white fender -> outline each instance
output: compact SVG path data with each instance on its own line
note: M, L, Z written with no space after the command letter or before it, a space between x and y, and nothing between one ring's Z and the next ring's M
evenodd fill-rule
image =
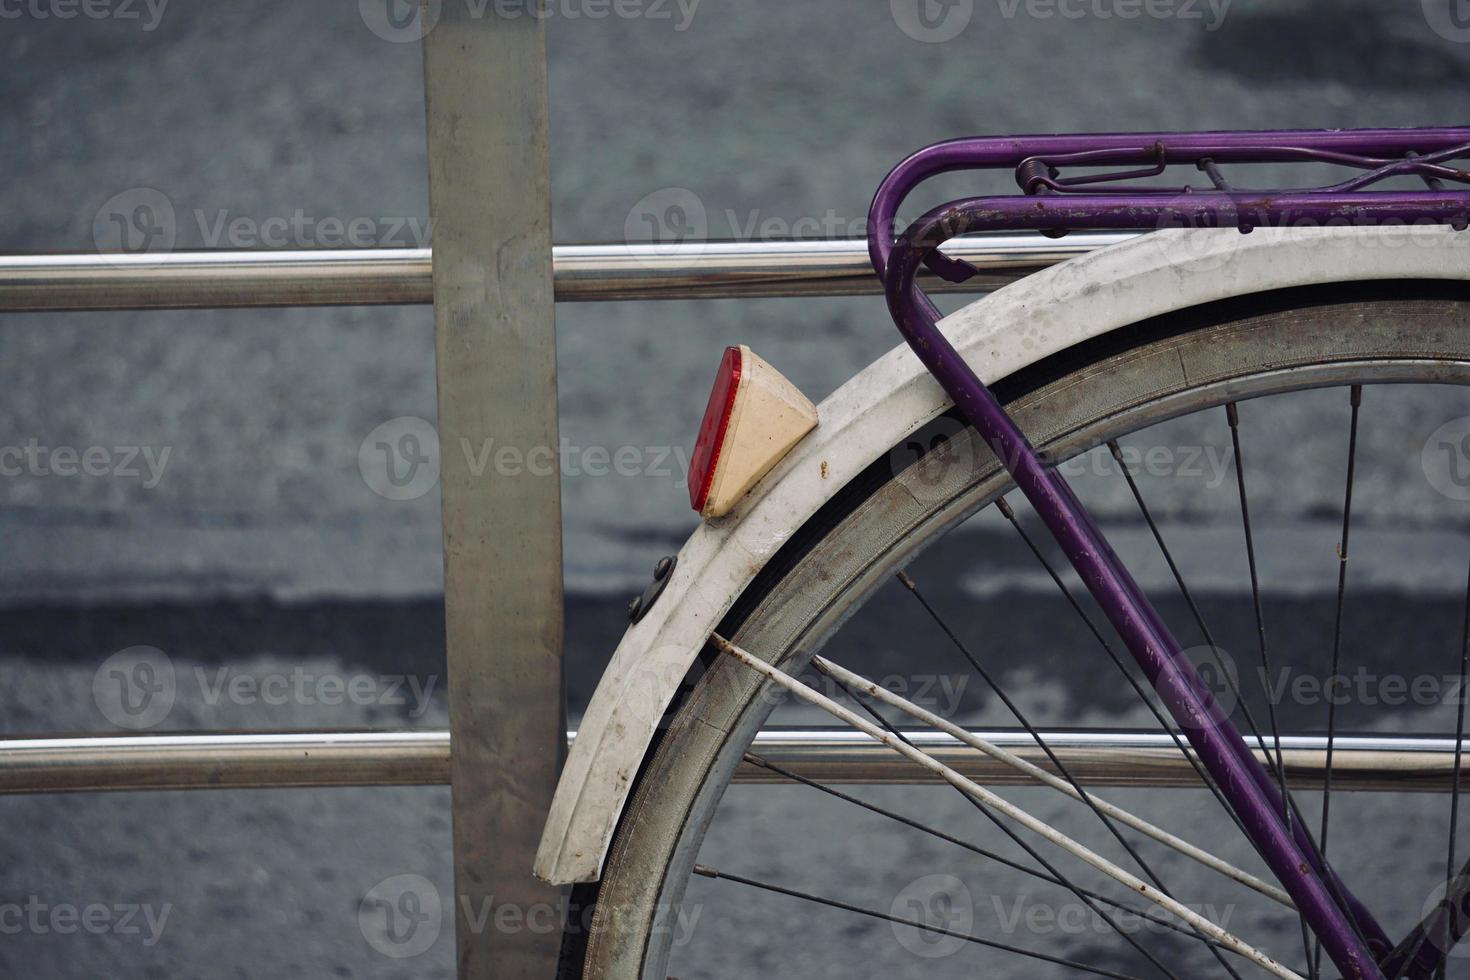
M948 397L905 345L888 352L819 405L819 425L725 517L703 523L682 548L670 582L652 610L625 633L578 729L534 863L537 876L557 884L597 880L619 817L662 714L710 633L770 558L843 486L901 441L952 407ZM990 294L943 320L941 329L987 384L1092 337L1162 314L1234 296L1310 284L1380 279L1470 279L1470 235L1438 226L1389 229L1259 229L1246 236L1232 230L1167 230L1144 235L1044 270Z

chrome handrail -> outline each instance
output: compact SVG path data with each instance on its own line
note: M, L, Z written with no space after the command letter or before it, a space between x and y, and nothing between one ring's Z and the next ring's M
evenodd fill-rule
M432 303L432 254L429 248L393 249L263 251L205 251L134 254L68 254L0 256L0 312L236 308L289 306L411 305ZM555 296L558 302L864 295L882 293L862 239L776 242L689 242L677 245L558 245L553 250ZM981 275L961 285L926 276L925 288L932 292L984 292L1095 249L1134 237L1134 233L1091 232L1055 239L1036 234L974 236L950 243L945 252L978 268Z
M126 790L230 789L394 785L448 785L451 735L447 731L343 732L178 734L0 739L0 794ZM1051 731L1040 734L1075 777L1091 786L1198 788L1198 775L1167 734L1161 732ZM845 784L908 784L935 779L859 731L798 728L762 730L749 750L751 754L810 779ZM1453 738L1379 735L1336 737L1333 747L1333 787L1366 791L1448 791L1454 783L1455 755ZM1010 767L931 729L905 732L915 744L968 777L990 785L1022 785L1029 781ZM1325 736L1282 736L1283 756L1294 787L1318 788L1327 764ZM981 736L1047 769L1050 763L1025 731L980 731ZM735 782L780 782L784 777L746 762L737 769Z

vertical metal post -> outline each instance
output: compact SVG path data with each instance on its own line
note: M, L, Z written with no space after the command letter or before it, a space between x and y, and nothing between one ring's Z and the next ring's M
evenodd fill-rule
M548 980L556 974L560 892L531 877L533 855L565 750L562 666L563 610L555 338L553 304L545 23L530 6L502 1L494 4L446 3L424 42L443 510L458 976L464 980ZM515 448L526 466L479 467L485 445Z

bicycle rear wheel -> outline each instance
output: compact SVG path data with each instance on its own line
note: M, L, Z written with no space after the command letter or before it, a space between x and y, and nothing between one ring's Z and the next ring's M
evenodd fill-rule
M1036 446L1060 462L1166 420L1307 389L1388 385L1470 385L1470 290L1460 283L1396 282L1315 287L1248 296L1185 310L1126 328L1055 356L991 386ZM980 439L948 415L893 449L835 497L773 560L736 604L717 632L788 673L800 673L849 618L926 548L1011 489L1010 480ZM566 976L663 980L682 933L679 912L706 833L733 776L775 703L766 682L728 657L707 652L638 778L612 845L602 879L578 895L596 910L569 931L562 970ZM1176 927L1153 949L1178 976L1259 975L1238 958L1225 967L1218 952ZM1294 917L1281 909L1285 929L1261 944L1308 976L1312 952L1304 947ZM1136 944L1088 962L1111 962L1122 975L1160 976L1159 962L1140 959ZM1019 976L1080 976L1075 964L1027 960ZM1421 845L1443 865L1443 839ZM798 822L783 829L793 836L820 828ZM934 963L919 956L915 972L931 976ZM793 915L805 906L789 896L769 901L790 901ZM909 867L908 875L952 869ZM956 958L972 974L979 961ZM1125 681L1114 672L1108 682L1122 689ZM991 947L986 955L1018 955ZM787 881L804 879L796 868ZM820 934L802 941L820 945Z

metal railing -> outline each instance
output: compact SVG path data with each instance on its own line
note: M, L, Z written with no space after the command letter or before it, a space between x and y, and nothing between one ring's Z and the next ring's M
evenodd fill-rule
M447 785L450 781L450 733L446 731L416 732L262 733L30 738L0 741L0 794L109 791L415 785ZM1047 731L1040 734L1072 774L1092 786L1201 788L1198 772L1164 732ZM804 777L826 783L905 784L937 779L863 733L853 730L777 729L760 732L749 752ZM1456 743L1450 738L1383 735L1334 739L1333 780L1335 788L1362 791L1445 791L1454 784ZM1032 780L990 756L978 753L942 732L919 730L905 733L914 744L968 777L988 785L1022 785ZM1320 788L1327 765L1325 736L1282 736L1283 759L1293 787ZM984 731L980 736L1047 770L1054 768L1031 736L1020 731ZM782 776L745 762L736 770L735 782L780 782ZM1258 744L1255 751L1264 764L1267 752Z
M0 256L0 313L364 305L408 305L433 303L431 249L371 249ZM449 733L244 733L226 734L0 739L0 793L368 785L437 785L449 782ZM678 245L558 245L552 251L557 302L864 295L881 293L862 240L745 243L685 243ZM1034 234L994 235L957 240L946 251L980 269L980 275L961 285L929 280L925 287L936 292L985 292L1049 266L1133 237L1133 233L1084 233L1057 240ZM833 733L768 733L756 742L774 761L785 760L800 771L831 773L860 782L904 782L918 777L918 771L876 753L877 745L848 745ZM746 765L736 778L760 781L762 772Z
M432 304L432 254L426 249L171 252L167 253L0 256L0 312L193 309L286 306L403 305ZM864 295L882 293L862 240L745 243L692 242L671 246L635 245L558 245L553 250L555 300L559 302ZM929 274L923 280L929 292L984 292L1089 251L1134 237L1134 233L1081 233L1058 240L1034 234L996 235L960 239L946 247L946 252L973 265L981 274L964 284L951 284Z
M362 305L407 305L432 303L432 253L428 248L343 251L215 251L128 255L110 254L0 256L0 312L38 312ZM430 785L448 783L449 733L258 733L23 739L0 739L0 793L365 785ZM627 245L560 245L552 250L556 301L840 296L881 293L862 240L816 242L686 243L675 246ZM960 239L946 250L981 270L981 275L959 286L935 280L925 286L935 291L984 292L1054 264L1133 237L1132 233L1087 233L1058 240L1028 233ZM896 758L875 758L877 746L852 746L829 734L764 736L756 744L802 771L839 771L842 778L863 782L902 782L919 775ZM760 771L744 766L736 778L759 780Z

